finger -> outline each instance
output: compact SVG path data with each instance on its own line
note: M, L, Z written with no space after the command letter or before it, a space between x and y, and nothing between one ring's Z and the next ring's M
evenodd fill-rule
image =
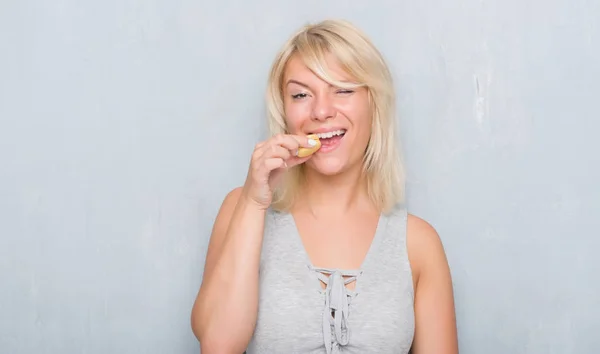
M299 158L301 157L292 156L287 160L286 161L287 167L290 168L303 163L310 159L313 155L310 155L305 157Z
M306 136L302 135L288 135L297 141L300 147L311 148L317 145L318 141L311 137Z
M293 152L294 152L300 147L304 147L308 148L313 147L317 145L317 141L316 141L305 136L287 134L285 135L277 135L271 138L271 143L282 146Z
M266 149L263 154L260 158L260 160L265 160L278 157L283 159L285 168L290 168L303 163L310 159L313 155L306 156L301 158L293 155L290 151L283 147L275 145L271 145L271 149Z
M264 166L267 171L272 171L279 168L283 168L287 167L285 160L279 157L275 157L273 158L269 158L264 161Z
M271 145L266 150L265 148L261 157L262 159L266 159L278 157L283 159L284 161L292 157L292 152L286 148L282 146L276 145Z

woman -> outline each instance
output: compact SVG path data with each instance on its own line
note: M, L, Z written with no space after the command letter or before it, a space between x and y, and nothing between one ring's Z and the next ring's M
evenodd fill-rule
M208 250L203 281L192 312L192 329L200 342L202 354L226 353L378 353L449 354L458 352L451 277L443 248L436 231L425 221L407 213L403 205L403 172L396 146L393 85L390 73L380 54L364 34L347 22L328 20L301 29L286 43L274 62L270 76L267 97L271 138L256 145L244 186L233 190L226 196L215 222ZM314 154L302 157L298 149L320 147Z

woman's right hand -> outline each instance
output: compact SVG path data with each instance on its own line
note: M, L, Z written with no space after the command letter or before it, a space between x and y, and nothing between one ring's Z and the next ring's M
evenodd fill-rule
M299 147L311 148L315 146L316 142L305 136L286 134L279 134L265 141L261 142L256 145L252 156L246 181L244 185L242 194L251 201L255 203L262 209L266 209L271 205L273 192L282 175L286 169L303 163L309 159L312 155L302 158L296 156Z

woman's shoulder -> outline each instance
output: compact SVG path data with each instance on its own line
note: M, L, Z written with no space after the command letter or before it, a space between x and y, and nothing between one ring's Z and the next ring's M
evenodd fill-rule
M407 213L407 248L410 262L417 279L425 272L431 273L435 273L439 271L444 271L447 267L447 261L443 244L439 235L435 228L427 221L420 217L413 214Z
M242 193L242 187L236 187L229 191L225 196L222 201L220 206L216 217L215 222L214 228L227 228L230 220L233 214Z
M242 193L242 187L237 187L232 189L226 194L221 203L219 211L219 215L230 216L233 212L239 200Z
M241 185L230 190L226 195L224 199L223 203L232 204L236 204L240 197L242 193L243 188Z
M428 243L434 243L439 241L439 236L436 230L429 222L422 218L416 215L407 212L407 234L409 234L409 237L419 239L416 241L426 243L422 246L429 247Z

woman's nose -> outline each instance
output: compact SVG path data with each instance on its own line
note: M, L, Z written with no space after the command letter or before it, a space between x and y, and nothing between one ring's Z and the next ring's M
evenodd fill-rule
M315 120L320 120L320 121L335 117L336 114L334 104L333 106L332 98L327 94L322 94L317 96L313 102L312 113L312 118Z

